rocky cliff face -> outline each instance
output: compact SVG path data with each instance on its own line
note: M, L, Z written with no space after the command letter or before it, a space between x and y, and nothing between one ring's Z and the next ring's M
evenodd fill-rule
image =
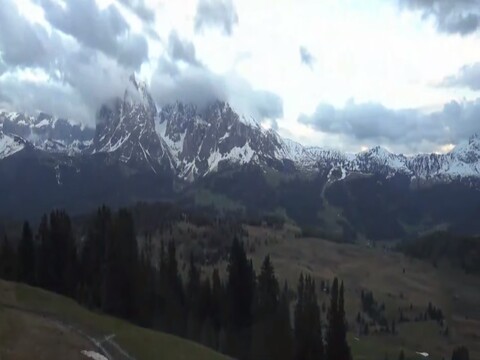
M193 180L218 170L223 165L228 163L243 164L252 163L279 168L283 167L283 159L277 158L276 153L282 145L281 140L274 132L264 130L258 123L252 121L248 123L243 119L225 102L215 101L202 110L197 109L194 105L178 103L164 107L159 114L156 127L159 137L163 139L169 147L176 166L177 174L184 179Z
M132 76L130 85L125 92L124 97L114 99L110 104L102 106L98 115L95 135L92 145L88 151L92 153L109 153L110 159L119 161L134 167L139 167L156 172L171 168L172 164L169 150L162 139L158 137L155 128L155 120L157 113L156 105L147 90L145 84L140 83Z

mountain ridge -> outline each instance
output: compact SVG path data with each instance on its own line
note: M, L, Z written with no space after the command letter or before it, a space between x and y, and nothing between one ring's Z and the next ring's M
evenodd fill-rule
M329 171L329 181L342 180L353 174L378 174L388 177L398 174L406 175L413 181L427 181L446 182L460 178L480 178L480 137L476 135L458 145L446 154L420 154L412 155L394 154L379 146L355 154L319 147L305 146L292 140L281 137L276 131L264 129L256 120L240 115L226 102L216 100L201 109L194 105L178 102L158 108L145 83L132 76L123 96L115 99L110 103L102 106L97 115L97 126L94 130L68 120L41 113L35 117L16 112L0 112L0 131L6 136L13 135L22 138L36 149L51 153L63 153L71 156L106 153L111 161L119 161L133 168L147 169L154 172L170 171L180 179L191 182L217 171L225 164L236 165L253 164L283 172L310 172ZM0 159L15 154L4 142L0 151Z

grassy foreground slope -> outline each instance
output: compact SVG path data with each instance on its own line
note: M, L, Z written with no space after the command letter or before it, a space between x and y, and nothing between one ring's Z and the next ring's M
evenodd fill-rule
M226 360L226 357L203 346L174 336L138 327L121 320L89 311L68 298L22 284L0 281L0 359L89 359L81 354L82 349L101 352L93 341L101 342L113 359L126 359L130 358L141 359L184 360L188 359L211 360Z

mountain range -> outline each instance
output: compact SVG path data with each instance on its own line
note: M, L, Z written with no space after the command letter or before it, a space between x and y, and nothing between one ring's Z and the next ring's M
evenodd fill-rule
M475 135L446 154L420 154L412 156L392 153L378 146L356 154L318 147L308 147L282 137L272 129L265 129L254 118L240 114L226 102L214 101L202 108L188 103L177 102L160 108L155 103L146 85L132 76L123 96L113 100L99 108L95 129L44 113L32 116L16 112L0 112L0 187L5 192L0 207L0 215L13 217L33 215L55 207L65 207L72 211L82 211L104 202L118 206L137 201L170 200L251 214L275 214L318 229L325 229L344 237L348 234L378 238L393 238L441 226L465 229L472 233L480 229L465 219L475 218L480 208L480 137ZM438 214L439 201L445 209ZM371 231L376 227L386 229L381 231ZM448 208L455 208L457 212L449 213Z

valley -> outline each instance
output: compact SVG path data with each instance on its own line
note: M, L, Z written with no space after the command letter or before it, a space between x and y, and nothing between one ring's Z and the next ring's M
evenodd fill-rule
M393 250L390 243L377 243L375 247L366 243L344 244L311 237L302 238L300 229L288 225L277 229L266 226L254 226L246 225L244 241L257 270L265 256L270 255L281 283L286 280L293 290L301 273L312 274L317 284L319 304L328 303L329 296L320 289L320 283L337 276L345 282L346 292L346 310L349 327L349 342L355 359L396 358L402 348L407 359L422 359L416 352L427 352L432 359L448 358L454 347L463 344L469 347L472 359L480 355L480 314L478 306L480 299L480 278L476 275L467 274L460 269L453 267L447 262L441 262L435 267L432 263L411 258ZM390 324L393 319L396 323L396 333L377 332L371 327L368 335L362 333L356 319L358 313L362 312L361 291L372 291L377 302L385 304L385 316ZM197 243L207 229L180 222L176 238L184 238L179 247L184 257L191 251L200 251ZM433 320L414 320L426 311L429 301L442 310L446 318L443 327ZM409 321L400 322L400 310ZM225 261L215 265L226 271ZM213 266L205 266L204 271L209 274ZM448 326L448 337L443 333ZM322 313L324 322L326 314Z

